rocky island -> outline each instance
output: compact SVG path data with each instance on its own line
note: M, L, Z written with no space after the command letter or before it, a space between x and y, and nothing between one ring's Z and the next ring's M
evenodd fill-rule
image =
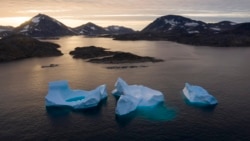
M75 50L70 52L71 56L72 54L74 59L75 58L89 59L88 62L97 63L112 64L131 63L151 62L161 62L164 60L153 58L154 57L143 56L139 56L131 53L125 52L116 52L110 51L104 48L92 46L87 46L89 47L79 47L75 48Z
M9 61L21 59L35 57L43 57L58 56L63 55L60 50L57 49L60 47L60 46L56 44L48 42L42 42L36 39L23 35L17 34L19 35L13 35L5 37L1 39L0 40L0 62L4 62Z

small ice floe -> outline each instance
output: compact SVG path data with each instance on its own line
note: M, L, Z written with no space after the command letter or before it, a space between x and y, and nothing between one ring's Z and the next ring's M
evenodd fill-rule
M214 97L208 93L205 89L199 86L190 85L189 83L185 83L185 86L183 90L183 93L186 98L190 104L191 104L199 106L209 106L216 105L218 102L215 97Z

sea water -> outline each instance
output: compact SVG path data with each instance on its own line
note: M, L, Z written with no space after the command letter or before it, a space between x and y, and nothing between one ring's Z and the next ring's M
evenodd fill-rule
M109 38L88 38L81 36L65 37L56 40L48 40L61 45L60 49L65 55L58 57L38 58L26 59L10 62L0 64L0 140L73 140L82 140L86 141L91 140L118 140L122 141L143 140L143 141L172 140L192 141L197 140L229 141L242 140L250 140L250 109L249 105L250 97L250 67L249 63L250 57L250 48L227 48L205 47L185 45L166 41L116 41ZM45 107L45 97L48 91L48 83L57 80L68 80L69 84L72 89L78 89L91 90L102 84L106 84L108 89L108 98L96 107L88 110L79 110L75 111L67 107L57 107L53 109L49 109ZM164 94L165 102L157 107L146 109L140 108L126 117L121 118L115 115L115 108L117 99L110 94L118 77L122 77L129 84L140 84L160 91ZM150 56L165 60L164 62L154 63L138 63L138 65L148 66L144 67L121 69L106 69L117 65L111 64L93 64L81 59L74 59L69 55L69 51L74 50L75 47L89 46L92 45L103 47L115 51L125 51L144 56ZM219 103L216 107L209 109L199 108L186 104L183 98L182 92L185 82L189 82L195 85L199 85L203 87L217 99ZM41 66L50 64L60 64L57 67L43 68ZM130 64L119 64L125 66Z

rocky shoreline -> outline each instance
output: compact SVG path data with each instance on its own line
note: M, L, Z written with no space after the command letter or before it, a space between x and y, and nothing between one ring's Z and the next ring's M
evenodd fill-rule
M23 35L10 35L12 36L5 37L1 39L0 40L0 62L5 62L22 59L36 57L44 57L59 56L63 55L61 51L57 49L60 47L58 44L47 42L42 42L36 39Z

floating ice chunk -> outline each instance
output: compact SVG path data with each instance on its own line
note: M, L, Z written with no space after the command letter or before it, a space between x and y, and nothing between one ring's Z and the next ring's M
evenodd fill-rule
M124 115L136 110L137 107L148 107L157 105L159 103L164 101L164 97L162 93L160 91L154 90L144 86L140 85L128 85L125 81L120 78L119 77L115 85L116 89L114 90L113 90L112 94L116 96L120 96L120 97L117 103L116 112L117 115Z
M185 86L183 90L183 93L187 99L191 104L197 104L205 106L214 105L218 103L216 99L206 91L206 90L199 86L190 85L189 83L185 83Z
M124 115L129 113L135 110L136 110L137 106L139 102L139 99L136 98L130 95L121 95L117 103L116 112L117 115Z
M49 82L49 88L47 96L45 98L45 105L48 106L69 106L75 109L83 109L97 106L99 102L103 99L107 97L106 85L101 85L95 89L90 91L80 90L71 90L68 84L68 81L64 80L59 81Z

